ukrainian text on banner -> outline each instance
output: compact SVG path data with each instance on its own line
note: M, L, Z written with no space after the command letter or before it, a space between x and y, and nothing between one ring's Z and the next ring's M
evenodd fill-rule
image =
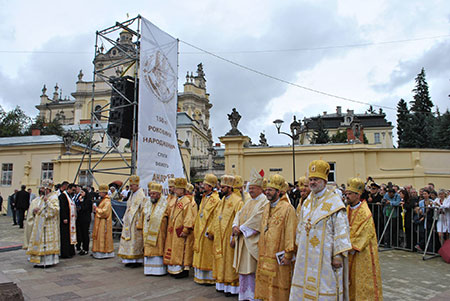
M143 17L141 23L141 41L140 45L139 88L138 135L137 173L140 177L142 187L146 188L147 183L152 181L162 184L166 189L169 177L183 177L183 167L177 142L176 131L178 52L178 41L158 28Z

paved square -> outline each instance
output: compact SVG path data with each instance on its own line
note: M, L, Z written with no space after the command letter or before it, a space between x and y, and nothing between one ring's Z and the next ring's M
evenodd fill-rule
M96 260L89 256L76 256L71 259L62 259L58 265L46 269L36 268L26 260L25 250L14 251L0 252L0 271L8 278L16 283L22 291L26 300L153 300L234 300L238 298L227 298L222 294L216 292L214 286L201 286L194 283L192 275L186 279L175 279L169 276L156 277L143 275L143 268L125 268L119 258ZM450 278L450 267L440 258L423 261L419 254L400 251L380 252L380 258L382 273L384 300L391 300L450 300L450 294L448 282ZM0 216L0 247L22 243L23 230L11 225L11 218L4 216ZM118 250L118 241L115 241L115 249Z

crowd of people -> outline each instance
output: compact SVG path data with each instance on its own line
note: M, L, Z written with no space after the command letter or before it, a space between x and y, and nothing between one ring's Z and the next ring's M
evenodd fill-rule
M161 184L150 182L144 190L137 175L130 176L127 188L119 192L116 188L100 185L97 192L65 181L53 189L52 181L43 181L38 197L34 198L28 206L20 205L19 220L26 211L24 247L30 261L37 267L47 267L58 263L60 258L72 258L77 247L80 256L89 254L89 229L92 213L94 217L91 255L97 259L115 257L113 241L111 199L126 201L128 206L124 215L118 254L125 266L134 267L143 265L144 275L169 275L177 279L187 277L192 267L195 282L201 285L214 285L216 289L228 296L238 295L240 300L354 299L382 299L382 288L378 254L378 239L384 232L386 245L396 240L398 230L406 233L404 244L416 244L420 248L425 236L417 235L418 241L408 240L408 234L430 228L425 219L438 208L437 230L442 241L448 238L450 201L447 192L441 189L434 200L429 186L414 194L415 190L408 186L401 188L391 183L379 185L370 179L351 178L345 187L326 186L330 165L322 160L315 160L309 164L308 177L302 177L293 185L289 185L281 175L275 174L267 179L253 170L249 180L244 183L242 177L226 175L219 180L214 174L207 174L202 183L193 185L184 178L169 179L169 193L165 195ZM15 201L26 196L25 186L13 196ZM419 223L416 228L409 227L408 221Z

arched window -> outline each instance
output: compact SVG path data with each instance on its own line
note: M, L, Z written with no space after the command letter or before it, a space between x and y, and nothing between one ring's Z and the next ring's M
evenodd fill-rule
M101 120L101 107L100 105L96 105L94 110L94 114L97 119L100 120Z

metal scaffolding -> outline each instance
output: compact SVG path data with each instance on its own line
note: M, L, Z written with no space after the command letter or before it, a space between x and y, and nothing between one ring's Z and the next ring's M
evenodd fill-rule
M95 174L108 174L125 176L129 176L136 173L137 151L137 135L138 99L138 77L140 45L141 16L138 16L123 22L116 22L115 25L96 32L94 64L92 87L91 108L91 115L89 129L89 142L83 153L74 181L75 183L79 175L83 162L87 161L88 165L87 174L98 185L100 184L96 179ZM111 112L111 101L97 109L94 107L95 103L96 93L101 92L96 90L96 86L105 83L116 92L126 100L126 104L116 108L132 107L133 111L133 119L126 122L132 122L132 138L129 142L131 149L131 161L129 164L123 151L118 148L120 138L111 136L101 122L101 118L108 119ZM134 78L134 98L130 99L120 91L113 86L113 80L123 76L129 72L133 67L134 69L132 77ZM106 137L112 143L104 153L94 163L93 154L99 151L93 148L101 141L94 141L94 132L98 132L100 127L102 142ZM112 154L119 155L125 165L124 167L100 168L100 164L107 156ZM133 36L131 40L128 44L121 43L121 39L116 39L120 30L125 31ZM104 59L104 54L105 44L107 49L115 51L114 59Z

